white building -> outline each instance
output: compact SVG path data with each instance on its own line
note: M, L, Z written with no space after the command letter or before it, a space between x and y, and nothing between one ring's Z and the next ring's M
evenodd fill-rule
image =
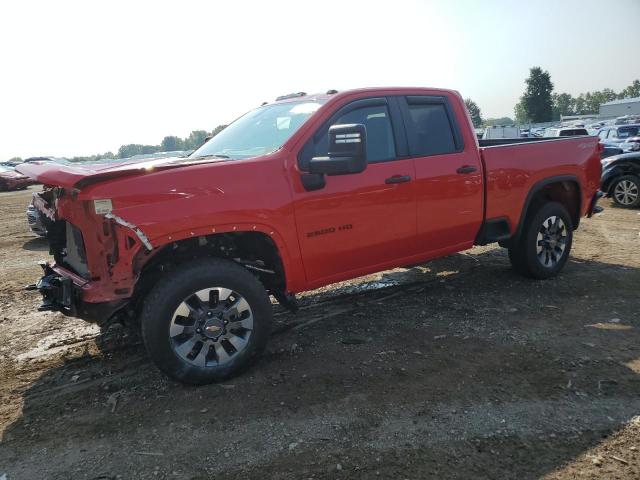
M626 115L640 115L640 97L633 98L629 98L618 100L616 100L601 104L599 110L599 115L602 117L616 117Z

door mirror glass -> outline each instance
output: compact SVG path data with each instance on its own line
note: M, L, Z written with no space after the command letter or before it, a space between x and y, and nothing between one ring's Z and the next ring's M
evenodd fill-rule
M343 125L334 125L329 128L328 134L329 148L327 157L313 157L309 162L309 172L318 174L337 175L359 173L365 170L367 163L366 140L366 129L364 125L360 124L347 124Z

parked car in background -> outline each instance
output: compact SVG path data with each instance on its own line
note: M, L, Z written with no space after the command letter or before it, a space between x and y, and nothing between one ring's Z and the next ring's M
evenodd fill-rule
M543 137L559 137L582 136L589 135L588 131L583 127L555 127L553 128L547 128L544 133Z
M617 146L624 152L628 152L640 150L640 124L633 125L615 125L604 127L598 132L598 136L602 144L605 145Z
M601 157L602 159L617 155L624 153L622 149L616 146L606 145L600 144L602 147Z
M38 157L31 157L26 159L21 163L42 162L52 162L66 164L70 163L67 159L62 157L44 156L40 156Z
M640 123L640 115L623 115L625 116L617 117L614 123L616 125L624 125L635 124Z
M12 167L4 166L0 166L0 191L20 190L37 183L29 177L22 174L16 171Z
M628 139L621 143L617 144L624 153L630 153L640 151L640 136L636 137L632 137Z
M616 204L625 207L640 207L640 152L637 153L630 153L613 156L601 160L602 167L601 190L607 197L611 197Z
M482 139L485 140L499 139L516 138L520 138L520 132L519 127L512 125L508 126L496 125L486 127Z
M13 160L9 160L11 161L6 161L0 162L0 166L8 167L13 169L14 168L21 162Z

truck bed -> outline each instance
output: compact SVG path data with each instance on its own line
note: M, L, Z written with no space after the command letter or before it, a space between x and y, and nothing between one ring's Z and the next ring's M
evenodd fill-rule
M479 139L479 147L487 147L516 144L520 143L524 143L549 141L566 140L568 137L521 137L517 138L491 139Z
M597 181L600 177L600 163L592 158L599 158L598 138L589 136L563 138L535 139L524 138L519 139L479 140L480 152L483 163L485 178L485 218L488 222L493 219L507 219L511 235L516 232L520 219L520 214L524 209L528 196L542 184L557 181L576 182L576 188L580 189L580 216L586 215L591 200L599 188Z

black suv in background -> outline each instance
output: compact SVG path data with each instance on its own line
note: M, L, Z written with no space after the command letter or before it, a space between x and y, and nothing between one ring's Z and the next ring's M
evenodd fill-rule
M640 152L633 152L609 157L601 161L602 166L601 191L608 197L612 197L615 203L624 207L640 207Z

